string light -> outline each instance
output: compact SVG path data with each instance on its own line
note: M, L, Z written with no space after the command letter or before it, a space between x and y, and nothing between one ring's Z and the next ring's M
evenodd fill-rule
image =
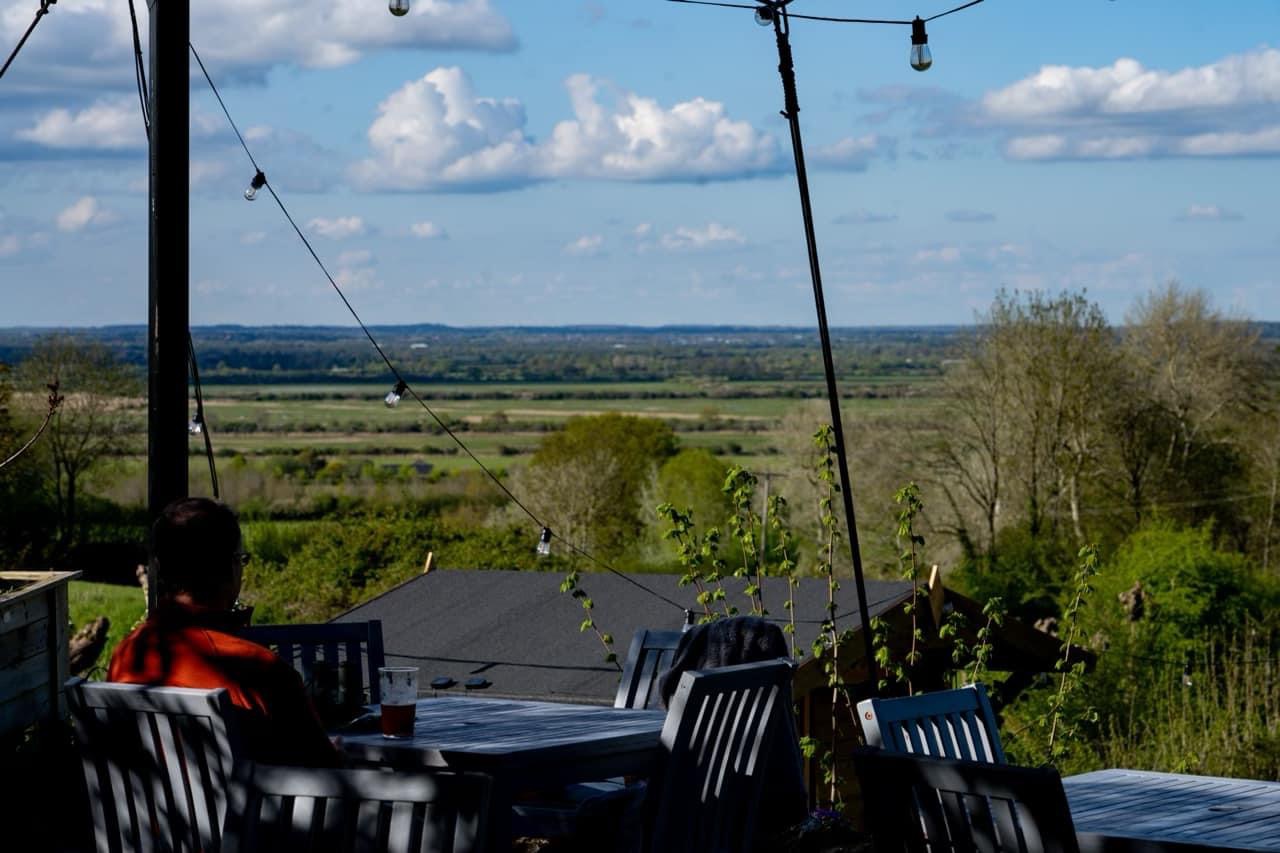
M396 394L396 401L387 403L393 407L407 391L437 425L476 465L529 519L543 529L543 535L550 537L555 536L522 501L476 455L435 411L405 383L400 372L364 322L272 186L266 183L266 179L194 45L189 42L190 50L244 151L256 170L253 189L265 187L305 248L381 359L397 380L396 388L385 400ZM569 550L631 585L677 609L684 610L684 606L619 571L571 541L558 537ZM211 474L213 456L210 451Z
M389 0L389 10L392 15L397 17L401 17L407 14L410 8L410 0Z
M188 433L193 436L200 436L203 432L203 421L199 412L195 412L192 416L188 424Z
M550 528L544 526L541 531L540 537L537 545L536 552L538 556L548 556L551 552L551 548L552 532Z
M775 13L773 9L767 6L761 6L756 8L755 13L755 20L757 24L763 27L767 27L772 26Z
M255 200L258 192L266 183L266 175L259 169L253 177L249 186L244 193L244 198L251 202Z
M930 68L933 62L929 46L924 20L917 16L912 22L912 29L910 59L910 66L921 73Z
M406 381L400 380L396 384L393 390L387 393L384 399L384 403L387 408L396 408L408 389Z

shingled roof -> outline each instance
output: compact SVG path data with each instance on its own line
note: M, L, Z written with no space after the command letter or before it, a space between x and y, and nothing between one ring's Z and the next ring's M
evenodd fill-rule
M492 696L611 704L618 682L618 670L604 661L604 649L593 632L579 632L584 613L577 601L559 590L562 577L554 573L489 570L432 570L346 612L333 621L381 620L388 665L420 666L420 689L428 694L430 680L446 675L458 683L449 692L463 692L466 680L482 674L491 684L482 692ZM679 587L677 575L645 574L583 574L580 583L595 603L594 617L601 630L613 633L619 658L625 656L632 634L639 628L679 630L684 620L683 607L699 612L693 587ZM802 649L808 649L825 614L828 593L825 578L804 578L795 592L796 637ZM869 612L874 618L910 596L909 582L867 582ZM841 630L861 627L853 581L845 580L837 596L837 621ZM764 581L764 601L771 618L785 625L787 586L784 579L769 578ZM730 602L746 613L751 609L741 580L730 578L723 582ZM681 607L662 600L637 584L670 599Z

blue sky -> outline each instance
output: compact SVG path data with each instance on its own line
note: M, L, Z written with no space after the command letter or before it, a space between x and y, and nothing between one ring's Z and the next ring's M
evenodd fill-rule
M414 0L410 15L395 19L375 0L308 0L299 3L193 0L192 38L268 176L367 321L452 324L673 323L813 324L814 316L772 32L754 25L751 12L645 0ZM929 26L935 66L923 74L908 67L909 28L793 21L792 37L830 322L834 325L966 323L1001 289L1086 289L1116 323L1139 294L1172 279L1210 291L1219 306L1263 320L1280 320L1280 218L1273 210L1280 176L1280 5L1273 0L1236 0L1227 6L1200 0L988 0ZM133 82L127 0L63 0L53 7L0 85L0 326L146 322L146 146ZM346 313L269 198L243 200L252 169L201 80L192 79L191 322L346 324ZM792 11L819 15L907 18L948 8L889 0L795 0ZM36 0L0 0L0 49L7 55L38 7Z

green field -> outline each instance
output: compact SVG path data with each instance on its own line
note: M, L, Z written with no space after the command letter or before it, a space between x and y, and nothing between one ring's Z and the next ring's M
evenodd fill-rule
M104 672L112 651L119 642L145 614L145 603L141 588L137 586L71 581L68 590L69 614L73 632L99 616L106 616L110 622L107 644L96 663Z

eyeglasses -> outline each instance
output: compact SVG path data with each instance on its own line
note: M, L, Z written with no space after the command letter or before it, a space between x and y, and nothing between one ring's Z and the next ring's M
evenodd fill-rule
M251 555L249 553L241 551L242 552L236 552L234 556L242 568L247 567L250 563L252 559Z

